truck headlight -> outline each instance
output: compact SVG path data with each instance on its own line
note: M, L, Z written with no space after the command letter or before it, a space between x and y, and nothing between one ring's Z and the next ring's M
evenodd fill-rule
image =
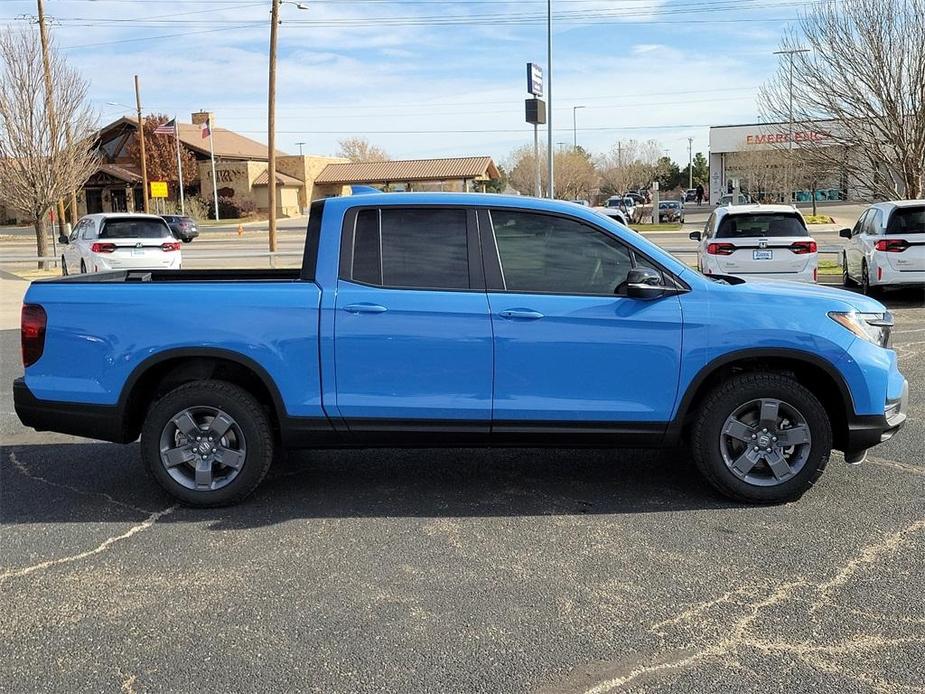
M829 317L860 338L887 349L890 345L891 330L894 324L893 316L890 312L876 313L866 313L854 311L844 312L837 312L833 311L828 313Z

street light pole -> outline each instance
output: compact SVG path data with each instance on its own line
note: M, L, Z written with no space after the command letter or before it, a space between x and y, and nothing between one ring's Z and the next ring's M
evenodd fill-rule
M142 171L143 193L144 212L149 214L149 201L148 197L149 191L146 163L145 136L143 126L142 109L140 97L140 88L138 75L134 75L136 99L138 131L140 145L141 165ZM218 205L218 201L216 199L216 209Z
M269 252L277 251L276 224L276 171L275 148L275 114L276 82L276 61L280 0L272 0L269 57L268 114L268 180L267 185L268 207L268 236Z
M692 184L692 142L693 138L688 136L689 148L689 189L693 187Z
M299 147L299 155L302 156L303 154L303 147L306 143L307 142L302 141L294 143Z
M586 108L582 105L577 106L573 106L573 149L577 149L577 110Z
M810 49L800 48L794 48L774 52L773 55L787 55L789 59L789 76L788 80L789 92L789 123L788 146L788 154L786 184L787 189L786 193L788 197L792 197L792 160L793 138L793 77L794 55L800 53L808 53Z
M277 237L276 220L277 216L276 201L276 159L275 136L276 67L278 32L280 8L282 4L291 4L302 10L309 9L305 4L291 0L272 0L269 57L268 112L268 176L267 191L269 212L268 217L268 237L269 251L274 253L277 249Z
M548 159L547 164L548 184L547 189L549 199L555 199L554 170L553 129L552 71L552 0L547 0L547 69L546 80L547 106L547 150Z

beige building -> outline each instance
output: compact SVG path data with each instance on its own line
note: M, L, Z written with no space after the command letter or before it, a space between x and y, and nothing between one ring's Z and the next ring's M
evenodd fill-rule
M483 190L484 184L499 177L499 171L490 156L353 163L344 158L310 155L292 155L276 151L276 206L279 217L291 217L303 214L314 199L351 194L351 185L369 185L386 190L437 190L458 191ZM215 177L219 200L245 214L269 212L267 145L216 125L216 118L207 112L192 113L191 123L178 123L179 144L196 159L197 178L184 188L186 196L198 195L208 203L213 199L212 167L208 136L203 138L201 123L211 119L215 162ZM144 194L140 166L131 154L131 145L137 136L137 120L123 117L100 129L94 144L102 159L100 166L78 193L77 217L90 213L139 211L144 209ZM178 176L174 172L174 179L168 180L170 208L178 208ZM0 205L0 222L4 213L10 216ZM159 138L174 138L170 135L154 135Z

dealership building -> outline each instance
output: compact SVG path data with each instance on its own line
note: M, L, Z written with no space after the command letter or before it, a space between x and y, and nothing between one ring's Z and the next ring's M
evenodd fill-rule
M813 178L796 166L787 180L786 154L791 138L794 150L809 145L817 148L831 137L825 132L831 127L830 122L821 121L809 124L803 123L794 124L792 132L789 123L761 123L710 127L709 138L710 190L721 194L729 189L732 179L738 179L742 191L769 202L811 201L815 189L816 200L866 199L870 197L870 189L856 181L850 181L843 170L819 171ZM851 151L847 150L844 156L851 156ZM832 146L843 147L833 142Z

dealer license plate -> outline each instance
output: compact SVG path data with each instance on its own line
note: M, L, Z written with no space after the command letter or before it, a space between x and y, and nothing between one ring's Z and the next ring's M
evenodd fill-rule
M753 251L753 260L773 260L773 251L770 249L757 249Z
M132 255L135 256L144 256L145 253L144 248L133 248L132 251Z

